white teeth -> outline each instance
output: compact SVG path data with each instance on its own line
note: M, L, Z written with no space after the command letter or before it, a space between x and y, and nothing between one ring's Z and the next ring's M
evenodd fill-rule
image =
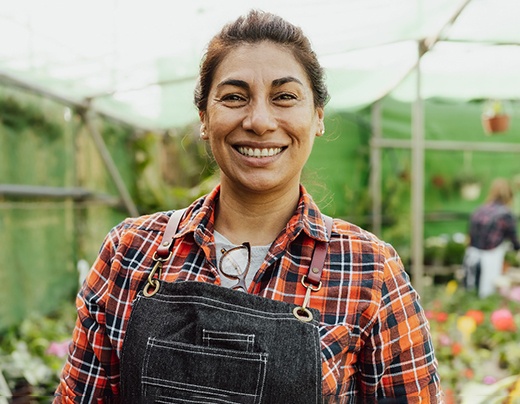
M255 157L257 158L273 156L281 152L283 148L268 148L260 149L256 148L238 147L238 151L243 155L250 157Z

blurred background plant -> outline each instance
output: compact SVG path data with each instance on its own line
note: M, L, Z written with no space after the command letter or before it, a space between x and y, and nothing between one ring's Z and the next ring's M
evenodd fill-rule
M423 306L429 320L443 388L446 395L446 403L470 403L475 404L480 402L513 403L514 389L519 386L520 374L520 298L520 286L511 286L503 288L500 293L481 299L473 292L469 292L460 286L456 280L451 280L446 285L429 288L423 297Z
M426 238L424 245L424 261L425 265L440 265L445 266L456 265L460 265L463 261L464 254L466 246L466 235L462 233L455 233L453 234L443 234Z
M59 311L50 316L45 317L39 316L32 316L25 319L20 326L11 328L0 336L0 370L7 385L8 391L2 391L2 396L13 394L12 402L35 403L48 403L56 388L59 380L59 375L66 358L75 320L75 307L66 305Z

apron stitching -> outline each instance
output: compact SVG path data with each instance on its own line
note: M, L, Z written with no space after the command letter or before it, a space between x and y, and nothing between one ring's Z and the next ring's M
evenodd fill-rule
M258 311L251 310L252 313L247 312L239 311L241 314L246 315L253 317L258 317L263 318L269 320L280 320L299 321L290 313L269 313L274 315L270 317L256 313L265 313ZM188 304L195 304L203 306L210 307L218 309L222 311L226 311L236 313L238 312L228 308L212 305L208 303L198 302L185 303ZM155 300L167 304L182 304L182 302L168 301L157 299L152 297L148 300ZM308 324L315 328L318 328L315 321ZM236 307L241 307L236 305L230 305Z
M148 369L149 360L150 356L151 356L149 352L154 345L154 340L156 339L152 337L148 337L148 341L145 353L145 362L143 367L141 371L141 376L143 380L148 377L147 374L146 370ZM141 382L141 387L143 390L143 395L147 397L147 385L142 383Z
M238 360L247 360L257 362L267 363L267 361L269 354L267 353L253 353L248 356L227 355L214 352L203 352L199 350L195 349L190 349L179 347L179 345L183 345L188 347L192 347L196 348L198 346L179 342L169 344L169 341L163 341L155 339L154 338L155 344L152 344L157 347L169 349L173 351L177 351L189 353L194 353L199 354L205 356L214 356L218 357L227 358L231 357Z
M321 349L316 349L315 352L315 360L319 365L320 366L316 366L316 381L317 385L322 383L321 376L321 369L322 363L321 359L318 354L319 352L321 355ZM317 389L316 394L316 403L318 404L320 400L320 395L317 393L322 389ZM319 335L319 331L318 333L318 347L321 348L320 340Z
M238 393L237 391L222 390L194 384L182 383L178 382L164 383L160 383L165 381L162 379L150 377L146 377L150 384L161 387L170 388L173 386L177 389L186 391L191 392L200 392L200 387L209 390L205 392L216 396L220 396L225 397L230 395L230 394L234 395ZM258 394L244 393L239 393L246 396L254 397L258 397ZM223 400L217 397L214 397L218 399ZM215 389L217 391L211 391Z
M201 302L195 302L197 304L218 308L227 311L233 311L232 308L240 308L239 312L255 316L263 317L262 315L261 314L265 314L265 312L251 308L226 302L223 302L216 299L207 298L199 296L188 296L176 297L172 299L158 299L154 296L146 299L171 304L192 304L193 301L189 299L202 300ZM290 319L298 320L289 312L285 313L269 313L273 318ZM158 294L155 296L169 297L166 295ZM310 324L313 325L318 321L314 321ZM211 305L214 301L218 305ZM231 306L231 308L221 307L223 306ZM206 300L209 303L205 303ZM259 312L260 314L254 314ZM271 318L269 317L264 317L265 318Z
M262 372L259 372L257 381L256 394L256 402L260 402L261 398L263 394L263 387L265 383L265 379L267 371L266 369L267 365L267 357L266 357L264 362L264 366L263 367ZM262 383L260 380L260 373L262 374ZM260 394L258 394L258 389L260 385Z
M205 386L201 386L197 384L193 384L180 382L174 382L172 381L168 383L163 379L158 378L149 376L145 378L152 384L163 387L170 388L173 386L178 389L189 391L199 392L201 387L204 389L209 390L211 394L215 395L219 395L224 397L231 394L235 394L238 392L229 390L219 389L213 388ZM251 397L257 397L259 394L245 393L239 393Z
M266 353L250 353L257 358L246 357L242 357L231 355L225 355L209 352L202 352L196 349L183 349L178 345L185 343L178 343L172 344L167 341L162 341L155 338L148 338L149 342L152 341L151 345L188 353L196 353L205 356L214 356L226 358L232 357L237 360L246 360L250 362L257 362L259 366L257 382L255 389L255 394L247 393L239 393L258 398L261 398L263 394L263 383L260 383L260 378L262 375L262 382L265 382L267 361L269 355ZM166 384L160 384L164 387L170 387L173 385L178 386L179 384L186 385L186 383L182 383L171 381L170 385ZM234 391L216 389L204 386L205 389L210 390L224 391L228 393L238 393ZM143 380L154 380L165 381L161 379L143 375ZM150 355L147 355L146 363L145 366L147 366ZM148 348L146 352L150 352ZM260 394L259 391L259 385L260 387Z

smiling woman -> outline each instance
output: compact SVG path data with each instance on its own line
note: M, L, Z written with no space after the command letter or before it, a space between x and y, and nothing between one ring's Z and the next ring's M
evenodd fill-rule
M323 71L302 30L274 14L252 11L225 26L209 43L194 96L201 122L201 138L209 143L221 173L221 183L211 192L184 209L124 220L107 235L100 253L77 296L78 316L71 352L56 393L56 402L216 402L243 403L398 402L441 402L437 367L426 317L395 249L356 225L323 215L300 182L302 169L313 147L315 139L323 134L324 107L328 97Z
M315 137L320 136L323 128L323 107L315 107L312 89L306 72L290 50L268 41L248 44L230 50L215 71L205 110L200 111L201 120L205 128L205 135L221 171L222 202L234 207L229 212L243 214L264 198L277 203L273 207L287 206L285 217L273 218L270 224L262 220L264 227L263 238L260 243L271 242L281 230L293 212L299 198L299 184L302 169L310 154ZM244 239L253 240L259 234L247 225L244 229L221 229L236 241ZM227 211L223 211L216 223L217 230L221 224L236 222L231 218L227 218ZM259 206L261 217L267 206ZM244 234L245 230L256 234Z

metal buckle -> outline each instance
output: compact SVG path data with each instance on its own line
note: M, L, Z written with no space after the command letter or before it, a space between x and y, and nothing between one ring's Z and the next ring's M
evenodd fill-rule
M313 316L311 311L307 309L310 299L311 292L316 292L320 290L322 286L322 281L316 287L310 283L306 283L307 277L308 276L304 275L301 280L302 285L306 288L306 292L302 306L295 307L293 310L293 315L299 320L303 322L309 322L313 320Z
M154 253L153 259L155 263L152 270L148 276L147 282L143 289L143 295L146 297L150 297L156 294L160 287L160 283L158 279L160 279L162 271L162 267L163 263L167 261L171 258L172 253L171 250L169 254L166 258L162 258L157 255L157 252ZM157 279L153 278L157 272ZM154 289L150 290L151 286Z

